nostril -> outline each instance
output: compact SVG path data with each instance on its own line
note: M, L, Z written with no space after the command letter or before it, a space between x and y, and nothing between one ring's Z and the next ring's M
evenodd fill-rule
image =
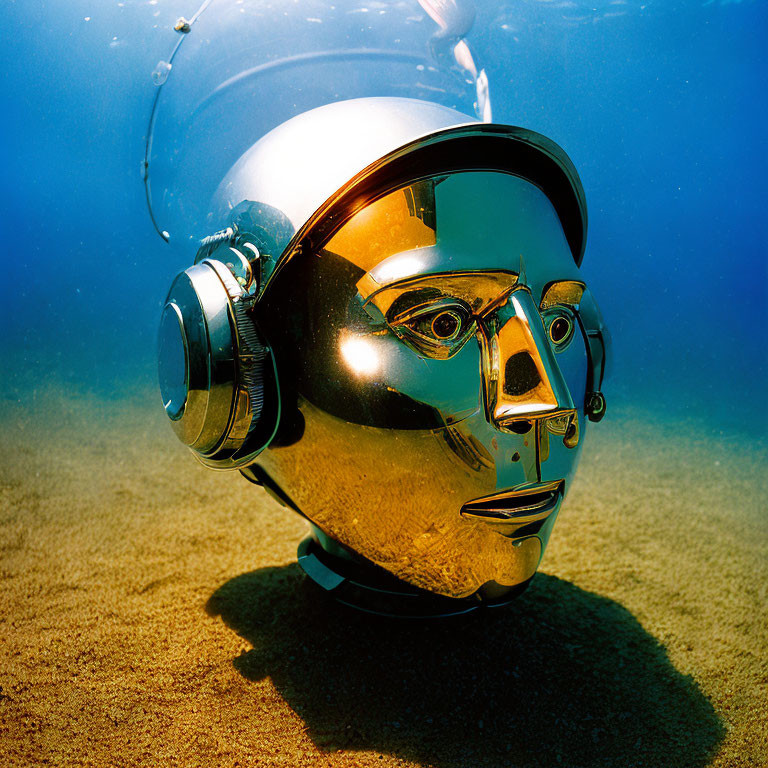
M505 376L503 390L505 394L512 396L521 396L536 388L541 381L540 375L533 359L528 352L520 352L511 356L507 361L505 367Z
M532 426L532 422L525 420L518 421L514 421L506 427L512 432L518 434L527 434L531 430Z

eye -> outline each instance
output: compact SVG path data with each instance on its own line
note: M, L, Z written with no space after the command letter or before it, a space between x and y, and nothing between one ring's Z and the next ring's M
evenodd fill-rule
M548 313L543 317L549 338L557 351L564 349L568 344L573 336L574 328L574 319L570 313L563 309L559 309Z
M423 317L417 318L413 321L413 329L425 336L431 336L440 341L449 341L454 339L459 335L466 318L463 317L461 313L455 310L442 310Z
M550 325L549 332L550 337L555 344L560 344L569 336L572 330L572 323L568 318L562 317L556 317Z
M412 313L410 317L400 319L398 324L403 326L427 339L439 342L450 342L460 337L471 321L470 314L466 309L458 305L452 305L429 309L425 309Z
M394 331L420 353L432 357L444 359L455 354L469 337L474 327L474 320L468 308L453 301L449 304L433 305L420 307L401 314L390 323Z

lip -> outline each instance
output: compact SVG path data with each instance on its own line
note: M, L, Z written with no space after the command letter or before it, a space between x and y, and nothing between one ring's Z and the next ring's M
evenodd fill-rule
M562 479L499 492L467 502L461 508L462 517L491 525L505 535L513 534L523 526L534 523L542 523L557 507L563 496L564 482Z

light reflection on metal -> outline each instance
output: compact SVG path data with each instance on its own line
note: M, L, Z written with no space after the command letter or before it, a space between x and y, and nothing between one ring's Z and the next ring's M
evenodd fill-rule
M370 375L378 372L381 362L374 345L367 339L351 335L342 339L340 343L340 354L348 367L355 375Z

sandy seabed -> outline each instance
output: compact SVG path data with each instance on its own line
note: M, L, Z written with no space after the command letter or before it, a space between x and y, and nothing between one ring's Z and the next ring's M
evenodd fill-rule
M305 583L294 560L306 524L238 475L205 470L178 444L152 400L112 401L51 391L23 406L7 398L0 405L0 765L427 766L613 766L767 766L768 760L768 516L766 510L768 456L748 435L720 434L693 424L653 422L641 411L612 414L589 434L578 478L563 508L540 572L527 592L507 609L429 624L371 619L336 606Z

